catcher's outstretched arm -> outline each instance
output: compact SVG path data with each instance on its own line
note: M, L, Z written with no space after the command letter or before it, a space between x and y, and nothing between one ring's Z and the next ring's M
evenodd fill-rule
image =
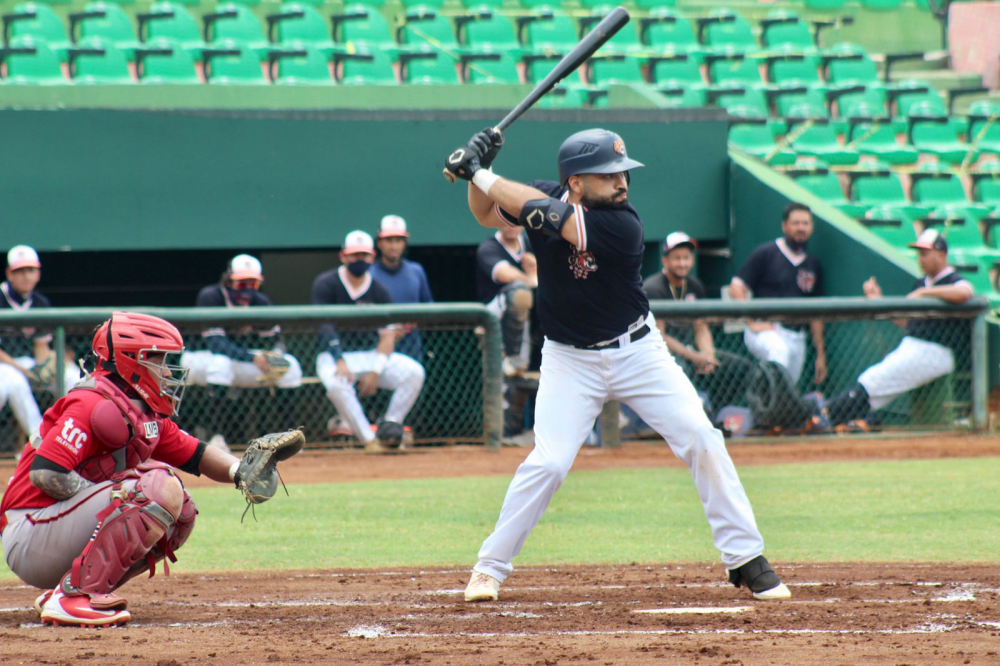
M201 459L199 467L201 474L214 481L221 483L231 483L234 481L231 471L235 472L239 459L231 454L213 446L206 446Z

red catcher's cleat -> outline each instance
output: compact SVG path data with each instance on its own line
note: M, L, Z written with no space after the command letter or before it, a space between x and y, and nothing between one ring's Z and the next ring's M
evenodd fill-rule
M92 607L89 598L85 595L67 596L60 590L56 590L42 606L41 617L42 622L58 626L74 626L95 627L117 625L123 625L129 622L131 618L130 613L126 610L98 610Z

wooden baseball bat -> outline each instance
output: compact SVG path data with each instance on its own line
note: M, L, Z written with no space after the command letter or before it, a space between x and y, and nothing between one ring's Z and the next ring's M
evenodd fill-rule
M571 51L564 56L550 73L512 110L494 128L501 133L526 111L567 76L578 68L629 21L630 17L625 7L618 6L598 23ZM456 176L445 168L444 177L450 182L456 182ZM453 152L454 157L462 149ZM459 156L456 162L461 160L463 156Z

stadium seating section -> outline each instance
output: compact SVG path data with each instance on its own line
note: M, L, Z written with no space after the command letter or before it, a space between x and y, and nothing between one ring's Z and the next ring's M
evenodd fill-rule
M952 99L918 76L902 79L888 76L889 58L848 42L821 46L820 31L836 22L846 0L801 0L801 15L790 1L774 8L742 5L729 9L707 3L677 6L676 0L630 0L633 20L540 105L548 108L606 107L610 85L641 87L663 107L721 106L731 117L729 145L783 171L808 190L903 252L920 230L935 225L944 230L955 250L955 259L980 289L996 298L997 259L1000 254L1000 101L979 101L961 116L951 113ZM195 85L370 86L534 84L612 7L602 0L372 0L366 2L310 0L166 0L153 2L66 0L39 2L0 1L3 16L0 85ZM860 0L863 8L896 11L901 0Z

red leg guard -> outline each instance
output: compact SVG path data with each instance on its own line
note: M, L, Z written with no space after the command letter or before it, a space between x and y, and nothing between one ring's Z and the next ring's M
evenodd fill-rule
M124 601L111 593L135 564L143 559L164 537L180 516L185 494L180 482L169 468L157 467L142 474L130 491L124 491L120 484L112 487L113 502L98 515L98 526L83 552L74 562L70 574L63 578L61 589L68 596L83 594L90 597L94 608L123 607Z
M180 514L174 524L149 552L144 561L136 562L119 582L118 588L129 580L149 570L151 578L155 573L155 563L163 559L165 575L169 575L169 566L167 562L176 562L177 558L174 554L186 541L193 530L197 511L194 501L185 489L183 502Z

